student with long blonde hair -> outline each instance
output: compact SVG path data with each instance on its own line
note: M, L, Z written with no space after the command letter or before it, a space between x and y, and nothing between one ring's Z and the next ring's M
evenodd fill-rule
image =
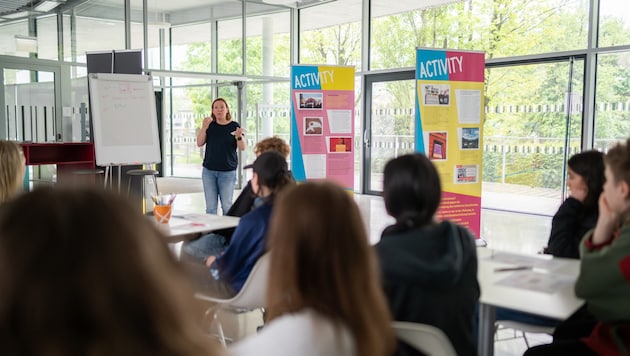
M0 205L15 196L20 191L25 172L25 162L22 149L17 143L10 141L0 140Z
M258 335L235 344L230 350L232 355L253 355L352 356L384 356L392 354L395 346L395 338L390 325L391 321L387 306L379 281L375 257L370 245L358 208L350 195L341 188L331 183L322 182L301 184L280 195L273 214L267 242L270 255L270 268L267 298L267 323Z

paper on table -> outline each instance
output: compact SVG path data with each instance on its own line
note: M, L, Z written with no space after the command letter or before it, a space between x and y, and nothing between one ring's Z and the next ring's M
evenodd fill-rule
M485 259L493 261L493 262L510 264L522 266L531 266L532 268L536 268L548 270L554 270L566 265L565 261L549 258L552 256L547 256L548 258L544 256L536 257L538 256L529 256L509 253L507 252L496 252Z
M522 271L509 274L507 277L496 282L497 285L511 287L552 294L566 287L573 285L575 281L575 277L570 277L563 275L558 275L546 273L540 273L532 271Z

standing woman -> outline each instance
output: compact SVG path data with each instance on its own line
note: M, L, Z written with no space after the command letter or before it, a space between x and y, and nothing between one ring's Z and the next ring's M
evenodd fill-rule
M236 169L238 165L237 148L242 151L247 147L243 135L243 131L238 122L233 121L227 102L222 98L216 98L212 104L212 116L204 118L201 128L197 135L197 142L198 148L206 144L203 164L202 177L206 206L206 213L217 215L218 197L221 201L221 207L224 215L231 207L236 178Z
M0 204L4 203L10 199L20 191L25 172L25 161L22 149L18 144L11 141L0 140Z

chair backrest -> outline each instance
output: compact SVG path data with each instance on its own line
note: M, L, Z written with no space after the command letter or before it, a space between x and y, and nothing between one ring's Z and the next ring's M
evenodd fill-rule
M430 325L410 322L394 321L392 326L399 340L403 341L414 348L423 353L430 356L457 356L456 352L446 335L439 329Z
M196 292L195 296L200 299L217 303L222 304L224 308L237 309L245 309L250 310L265 307L265 303L267 286L269 269L269 253L264 253L257 261L240 291L234 297L227 299L218 298Z

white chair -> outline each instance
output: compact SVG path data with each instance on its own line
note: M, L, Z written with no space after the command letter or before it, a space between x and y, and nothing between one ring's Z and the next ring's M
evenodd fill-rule
M507 328L512 329L516 331L520 331L528 349L530 346L528 340L525 333L541 333L552 335L555 329L554 327L544 326L540 326L521 322L509 320L497 320L495 323L495 337L497 332L501 328Z
M443 331L433 326L425 324L409 322L393 321L392 326L399 340L403 341L421 352L429 356L457 356L456 352L450 341Z
M216 323L218 333L222 345L226 347L226 340L221 323L219 319L219 313L223 310L228 310L237 313L242 313L251 311L257 309L263 309L265 306L265 302L269 269L269 254L264 254L258 260L254 266L241 290L234 296L228 299L224 299L211 296L201 293L196 293L195 296L198 299L211 302L216 303L205 312L205 318L212 314L214 323Z

